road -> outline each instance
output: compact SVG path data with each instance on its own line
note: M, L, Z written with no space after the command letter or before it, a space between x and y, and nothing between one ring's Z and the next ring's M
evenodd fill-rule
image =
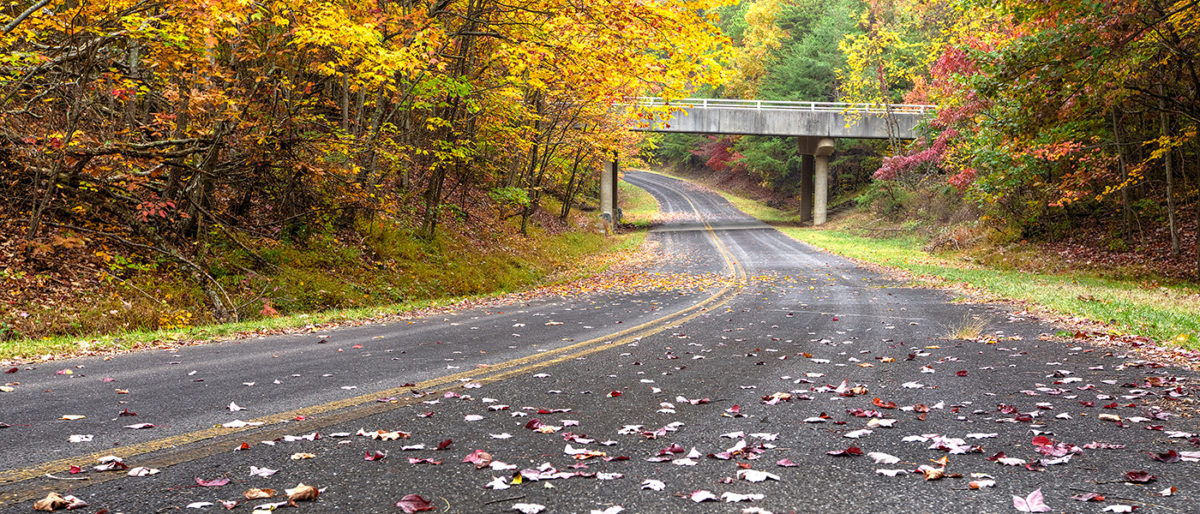
M657 252L649 272L611 280L610 288L329 330L30 365L4 377L20 384L0 398L0 511L26 512L51 490L87 501L86 512L164 512L212 502L196 511L222 511L220 500L241 500L237 512L284 500L282 491L302 483L324 489L316 500L296 503L312 512L402 512L395 504L411 493L430 501L432 512L512 512L515 504L541 505L548 512L626 511L787 512L1015 512L1013 499L1040 489L1053 511L1098 512L1111 505L1137 506L1140 512L1196 512L1200 424L1193 418L1195 374L1143 361L1131 349L1053 338L1056 328L1022 316L1005 306L957 301L946 291L912 288L800 243L742 214L716 194L658 175L628 172L625 179L652 192L670 221L649 234ZM106 454L122 457L126 466L159 469L149 477L91 469ZM246 500L242 494L252 488L277 490L272 499ZM950 336L975 324L983 330L969 341ZM491 464L463 462L478 449L490 454ZM1092 491L1108 498L1098 503L1070 499ZM278 470L270 476L250 475L252 467Z

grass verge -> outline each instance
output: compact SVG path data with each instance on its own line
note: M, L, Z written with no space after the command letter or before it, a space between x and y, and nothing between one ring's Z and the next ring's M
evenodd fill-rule
M659 204L653 196L641 188L624 181L618 181L619 192L618 201L620 205L623 223L638 228L647 228L655 224L659 213Z
M1061 315L1079 317L1106 324L1120 331L1146 336L1161 341L1170 341L1189 349L1200 349L1200 286L1182 284L1165 286L1132 279L1106 278L1083 272L1040 273L983 266L969 261L963 252L928 253L922 250L926 242L917 236L870 237L853 233L852 227L826 228L820 229L786 226L779 229L787 235L831 253L905 272L930 285L957 285L983 292L999 299L1032 303ZM791 222L795 217L751 199L720 193L742 211L766 222Z
M544 286L564 284L603 272L620 260L622 255L639 248L645 236L644 231L615 236L615 240L589 232L567 232L540 238L517 255L509 254L500 262L491 262L496 254L506 254L502 249L481 253L465 246L454 245L454 251L439 250L438 254L446 255L441 262L429 263L425 255L419 260L397 256L395 262L405 268L402 273L391 274L381 269L373 269L379 280L355 289L371 290L399 276L421 287L405 287L406 292L420 297L393 302L384 301L364 306L304 310L300 307L294 312L224 324L201 324L154 330L123 330L101 335L89 336L60 335L37 338L21 338L0 342L0 359L23 360L118 351L173 342L214 340L234 337L240 334L268 334L320 324L349 322L397 315L497 297L514 292ZM295 269L296 273L305 275L307 281L287 281L288 287L300 287L319 280L323 282L336 280L338 273L351 271L344 268L320 273L314 269ZM444 288L441 295L430 287L439 279ZM409 238L398 237L389 246L408 244ZM479 272L491 276L488 280L478 278Z

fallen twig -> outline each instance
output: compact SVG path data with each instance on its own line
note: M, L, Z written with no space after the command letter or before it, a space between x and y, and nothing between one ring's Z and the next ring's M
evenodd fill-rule
M526 498L526 495L520 495L514 497L498 499L490 501L484 503L484 505L488 505L493 504L505 502L517 500Z
M53 475L54 474L47 473L45 476L52 479L59 480L90 480L90 477L85 476L81 477L61 477Z

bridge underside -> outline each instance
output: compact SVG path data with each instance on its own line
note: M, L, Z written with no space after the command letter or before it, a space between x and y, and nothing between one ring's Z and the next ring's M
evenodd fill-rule
M916 139L916 126L928 115L919 113L895 112L889 116L884 113L847 113L832 110L808 111L797 109L749 109L692 107L682 109L669 119L656 118L642 123L630 130L653 132L800 137L887 139L890 134L899 139Z

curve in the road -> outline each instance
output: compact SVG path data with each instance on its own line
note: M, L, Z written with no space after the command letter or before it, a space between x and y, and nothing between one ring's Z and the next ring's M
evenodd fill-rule
M248 421L248 426L233 428L218 426L115 448L109 451L66 457L23 468L0 471L0 486L9 490L0 493L0 505L13 504L42 496L60 486L52 477L52 473L61 472L80 462L92 462L104 456L115 455L123 459L150 454L141 464L148 467L165 467L222 453L238 446L252 434L254 439L270 440L287 434L314 432L325 427L360 419L392 409L418 403L423 398L406 394L414 390L426 391L438 395L459 387L464 380L484 384L530 373L567 361L614 348L686 323L729 302L745 285L747 274L740 260L716 234L716 229L687 194L674 188L669 188L698 220L710 241L722 259L729 282L717 291L688 307L668 313L636 326L570 345L490 365L485 368L453 373L418 383L258 417ZM91 475L88 486L123 477L121 473ZM383 403L380 398L397 398ZM686 210L678 205L671 208Z

